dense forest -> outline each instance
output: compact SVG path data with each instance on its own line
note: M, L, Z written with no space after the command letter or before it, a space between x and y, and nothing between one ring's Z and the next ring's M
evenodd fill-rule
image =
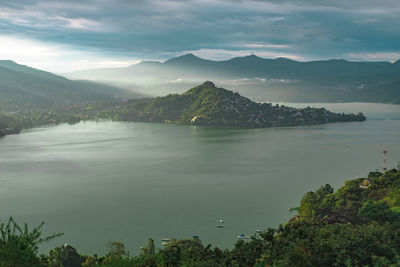
M96 267L183 266L320 266L400 266L400 170L393 169L384 173L372 172L366 177L348 181L335 192L330 185L321 186L318 190L306 193L301 200L297 215L276 229L270 228L255 234L248 240L239 239L231 250L223 249L203 244L198 238L177 240L173 239L160 249L155 247L154 240L150 239L147 245L143 246L138 256L131 256L122 242L109 242L106 255L82 255L70 245L64 245L54 248L46 255L38 255L38 245L62 235L58 234L42 236L42 224L31 230L26 226L21 227L11 217L9 221L0 224L0 266L27 267Z

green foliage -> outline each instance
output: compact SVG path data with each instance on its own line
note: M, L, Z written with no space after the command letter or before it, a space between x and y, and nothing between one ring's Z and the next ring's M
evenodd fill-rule
M87 256L84 263L83 262L82 267L95 267L97 265L98 259L97 255L93 255L95 256Z
M149 238L148 244L147 246L140 248L142 249L142 253L146 255L154 255L155 253L155 247L154 240L151 238Z
M104 264L108 265L112 263L119 262L124 262L129 256L128 252L125 250L125 246L123 243L119 242L108 242L108 246L109 250L105 257L104 262Z
M0 236L0 267L30 267L43 266L37 254L39 245L49 241L63 234L54 234L44 237L41 230L44 224L44 222L30 231L25 223L23 227L22 227L17 224L11 216L7 223L2 222L0 225L1 238Z
M394 210L392 210L386 201L382 200L383 201L375 201L377 202L370 201L366 202L360 210L360 215L364 220L365 221L375 221L381 223L389 222L393 223L400 222L400 214L395 211L400 207L394 207Z
M52 250L49 252L49 256L47 260L47 266L50 267L62 267L66 266L71 267L82 267L83 257L79 255L75 248L69 245L65 244Z
M398 188L400 181L400 175L395 169L384 174L375 173L369 173L370 184L366 189L360 186L364 178L355 179L347 182L335 194L330 186L326 185L315 192L309 192L302 198L299 213L302 220L334 223L335 222L346 223L344 222L359 223L372 220L379 221L396 221L397 216L396 212L400 206L400 192Z
M321 224L302 222L296 222L298 223L288 224L284 227L280 228L275 235L273 240L265 245L264 250L265 251L261 257L264 261L273 266L350 266L373 266L375 256L386 259L392 263L397 262L396 256L399 252L394 249L398 240L383 226L376 224L367 224L354 226L350 224Z

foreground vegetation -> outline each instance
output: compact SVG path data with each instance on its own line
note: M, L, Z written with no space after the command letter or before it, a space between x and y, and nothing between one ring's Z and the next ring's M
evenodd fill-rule
M251 237L249 241L239 240L231 250L222 250L210 245L204 246L199 239L171 240L165 247L157 249L152 238L138 256L130 256L121 242L112 242L108 243L108 252L105 256L91 255L80 255L77 250L68 245L63 245L50 251L48 255L38 256L38 245L61 235L55 234L42 238L41 225L30 232L27 226L21 227L12 219L0 225L1 234L0 241L0 266L26 267L24 266L63 267L99 266L106 267L172 266L368 266L400 266L400 171L392 170L385 173L371 172L367 177L348 181L334 193L332 186L326 185L313 192L306 193L301 201L298 214L287 223L275 229L270 228Z

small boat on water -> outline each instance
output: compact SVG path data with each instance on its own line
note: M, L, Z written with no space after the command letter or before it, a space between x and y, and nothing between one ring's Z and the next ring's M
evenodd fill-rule
M250 239L252 238L249 236L244 235L246 234L239 234L237 237L240 239L247 239L245 240Z
M166 246L170 241L170 239L168 238L165 238L161 239L161 244L162 246Z
M216 225L217 228L224 228L223 221L224 220L220 219L218 221L219 224Z

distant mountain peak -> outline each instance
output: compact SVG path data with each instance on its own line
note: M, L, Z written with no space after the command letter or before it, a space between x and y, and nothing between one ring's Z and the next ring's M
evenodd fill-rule
M204 59L198 57L191 53L190 53L170 59L164 62L164 63L168 64L173 63L192 63L202 61L204 61Z
M254 54L251 54L246 56L243 58L254 59L262 59L262 58Z
M185 54L179 57L184 58L200 58L191 53L186 53L188 54Z

